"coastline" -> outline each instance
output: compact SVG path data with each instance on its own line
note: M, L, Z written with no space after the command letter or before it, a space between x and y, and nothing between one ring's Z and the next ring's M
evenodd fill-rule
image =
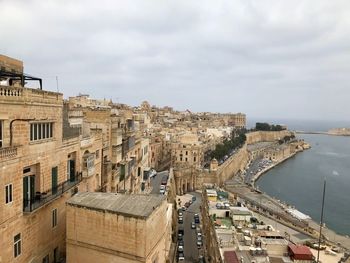
M345 134L332 132L326 131L293 131L297 134L314 134L323 135L334 136L349 137L350 135L350 134Z
M293 157L298 153L302 152L310 148L303 148L303 150L299 150L280 160L267 167L252 177L252 182L250 186L256 191L262 194L271 199L272 199L282 207L287 207L284 200L278 200L266 193L261 192L258 188L255 187L255 183L259 178L270 170ZM325 241L333 245L337 245L342 247L350 251L350 240L349 236L340 234L331 229L327 228L325 225L322 229L322 235ZM305 229L298 229L301 233L307 234L311 237L317 239L320 225L313 217L307 220L310 229L312 229L313 233L308 233L303 230ZM290 223L292 222L283 222L279 220L272 219L278 221L283 224ZM324 135L330 135L329 133ZM333 136L338 136L337 134Z
M254 189L255 187L255 182L260 179L259 178L270 170L274 168L280 164L295 156L297 153L302 152L305 150L301 150L296 152L295 152L284 158L280 160L279 160L271 165L267 167L253 176L251 180L252 180L251 186L252 185Z

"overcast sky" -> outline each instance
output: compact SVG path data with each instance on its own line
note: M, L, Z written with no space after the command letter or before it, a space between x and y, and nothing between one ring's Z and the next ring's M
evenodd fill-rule
M56 91L55 75L59 78L59 90L66 97L86 93L96 98L105 98L132 105L138 105L144 100L160 106L168 105L180 110L227 112L243 112L253 117L307 119L330 119L349 120L350 106L350 1L324 0L257 1L241 0L176 1L154 0L132 1L44 0L0 0L0 53L23 60L26 72L44 79L44 89Z

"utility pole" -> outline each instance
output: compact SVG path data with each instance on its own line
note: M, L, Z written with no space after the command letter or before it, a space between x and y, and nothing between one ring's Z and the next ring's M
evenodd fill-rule
M322 200L321 217L320 225L319 236L318 248L317 259L317 263L321 262L319 261L319 257L321 245L322 228L323 222L324 205L325 197L326 183L326 179L324 179L323 195Z

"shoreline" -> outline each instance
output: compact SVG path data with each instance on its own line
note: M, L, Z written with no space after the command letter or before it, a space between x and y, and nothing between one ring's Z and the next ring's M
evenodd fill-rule
M299 151L298 151L280 160L275 163L274 163L270 166L267 167L252 177L251 182L252 187L256 189L255 186L256 180L257 182L260 178L262 176L269 171L282 163L293 157L298 153L305 151L303 150Z
M246 184L247 186L271 199L272 199L282 207L290 206L292 205L286 205L286 202L283 200L279 200L273 197L268 194L263 192L255 186L256 181L258 181L260 177L272 169L284 162L297 155L297 153L303 152L309 148L300 150L280 160L268 167L258 173L252 177L253 182L250 184ZM350 239L348 235L338 233L334 230L327 227L328 226L322 226L322 235L325 241L334 245L340 246L350 251ZM318 233L320 225L316 220L310 217L310 219L306 220L308 223L310 228L313 229L317 233ZM299 232L305 232L300 229ZM296 211L297 207L293 206ZM314 235L309 233L311 237ZM317 237L314 236L314 238L319 238Z
M309 134L313 135L311 134L322 135L335 136L346 137L350 137L350 134L341 134L333 133L326 131L293 131L297 134Z

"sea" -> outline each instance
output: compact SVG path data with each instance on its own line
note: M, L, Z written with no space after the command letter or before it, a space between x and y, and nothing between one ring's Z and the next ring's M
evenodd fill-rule
M324 215L324 221L327 227L342 235L350 235L350 137L322 135L314 134L298 134L297 136L302 139L311 144L311 149L298 154L269 171L261 177L256 183L260 190L272 196L293 206L300 211L308 215L316 222L320 222L323 188L324 181L326 181L326 189ZM316 131L327 131L332 128L343 127L350 127L350 122L303 121L289 120L284 120L282 123L288 125L289 129L293 130Z

